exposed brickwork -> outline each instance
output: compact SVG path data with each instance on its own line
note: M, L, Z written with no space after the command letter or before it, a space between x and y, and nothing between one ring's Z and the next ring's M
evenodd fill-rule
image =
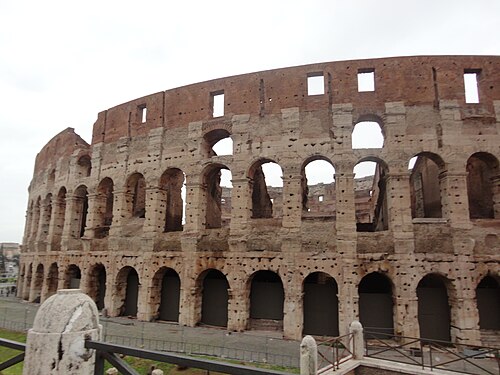
M378 290L376 286L357 292L364 276L378 271L392 288L389 306L393 332L416 337L423 331L424 298L451 309L432 312L447 320L449 339L480 344L480 326L476 288L496 284L492 291L498 293L500 206L500 57L448 56L442 57L408 57L323 63L228 77L169 90L130 101L99 113L94 127L92 145L87 145L70 128L52 139L38 155L30 191L22 258L19 294L28 300L44 300L57 289L78 285L112 315L132 314L145 321L161 317L191 326L201 323L220 325L237 331L255 328L282 329L285 337L298 338L314 325L313 311L303 303L308 297L314 307L332 303L333 334L347 332L348 324L374 301L365 295ZM366 120L378 122L385 137L382 149L352 149L351 137L355 124ZM316 159L329 161L335 168L335 184L306 188L304 166ZM261 164L273 161L283 170L283 188L266 187L261 175ZM478 73L479 104L465 103L463 73L472 70ZM379 162L375 176L355 185L353 167L365 159ZM368 69L375 71L375 91L357 93L357 73ZM325 88L324 95L307 96L307 75L323 73ZM216 156L210 147L227 135L233 140L233 155ZM212 95L224 92L224 116L213 118ZM221 188L218 177L223 169L232 171L232 190ZM176 295L178 312L164 309L161 300ZM419 156L413 171L407 169L410 158ZM186 196L180 193L184 175ZM305 293L304 282L316 296ZM145 123L141 116L147 108ZM489 309L500 308L492 302Z

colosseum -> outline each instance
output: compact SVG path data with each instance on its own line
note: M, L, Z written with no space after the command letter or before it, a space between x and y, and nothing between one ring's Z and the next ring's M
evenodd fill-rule
M359 319L367 329L392 334L486 345L500 342L500 237L500 56L419 56L319 63L227 77L159 92L112 107L97 114L90 146L69 127L50 140L37 155L29 195L17 296L32 302L43 301L60 288L82 288L108 316L130 316L145 321L162 320L189 326L203 325L221 327L231 331L265 330L282 332L284 338L299 339L305 334L333 336L346 333L350 322ZM374 171L361 179L356 166L371 161ZM367 147L357 143L363 136L374 140L379 133L380 143ZM328 177L317 183L311 176L316 170ZM216 150L221 141L231 145L225 153Z

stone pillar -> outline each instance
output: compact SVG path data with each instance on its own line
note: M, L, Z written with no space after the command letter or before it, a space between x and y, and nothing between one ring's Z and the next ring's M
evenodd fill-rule
M146 187L146 210L144 228L144 236L151 238L156 236L156 234L164 232L166 210L167 210L165 199L165 192L157 187Z
M228 305L228 324L227 329L230 331L243 332L247 328L249 316L249 292L245 288L245 283L240 283L239 285L231 289L230 290L230 297Z
M303 338L300 347L300 375L316 375L317 373L318 360L317 355L317 345L315 340L313 337L308 335Z
M283 333L285 338L299 340L302 335L302 323L303 319L302 310L303 300L302 291L300 289L290 288L290 286L285 294L284 306Z
M447 219L452 227L462 229L471 229L471 223L469 217L469 208L467 190L467 173L444 172L440 174L440 180L443 217Z
M295 229L299 229L301 225L302 213L302 184L303 176L299 174L286 173L290 171L285 171L283 177L283 215L282 224L283 228Z
M356 287L357 283L357 275L352 274L353 270L357 270L353 262L349 261L343 268L344 277L338 281L338 299L339 307L338 305L339 327L339 335L343 335L347 333L350 322L358 318L358 305L359 295Z
M233 187L231 193L231 201L232 205L231 212L231 218L230 227L231 233L236 235L240 232L245 230L249 220L252 204L250 182L246 176L238 179L233 178L232 181Z
M77 203L77 199L73 196L73 192L68 191L66 196L65 217L64 225L62 235L62 239L63 249L67 251L67 244L68 240L74 236L75 221L79 221L75 213L75 207Z
M99 323L97 307L93 301L79 290L59 290L57 294L51 297L41 305L36 315L33 328L28 331L25 360L24 361L23 375L51 374L56 375L94 375L95 352L84 348L85 339L99 340L102 329Z
M87 197L88 197L88 208L86 222L86 226L84 236L86 238L95 238L96 231L101 225L101 210L103 198L99 194L93 193L89 193Z
M121 235L122 228L128 218L131 217L131 203L133 194L129 193L125 190L118 190L114 192L113 213L113 217L112 224L110 230L110 236L117 236Z
M353 334L351 351L353 355L353 359L360 360L364 358L364 353L365 349L364 345L363 328L359 321L353 321L349 327L349 333Z
M188 176L186 186L186 219L184 227L184 232L188 233L191 232L198 232L204 229L206 206L204 188L203 184L192 181L194 176Z

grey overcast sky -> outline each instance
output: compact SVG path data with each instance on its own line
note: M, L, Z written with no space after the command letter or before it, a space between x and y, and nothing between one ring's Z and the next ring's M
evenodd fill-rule
M56 134L67 127L72 127L90 143L92 127L100 111L138 97L187 84L226 76L263 70L318 62L409 55L500 55L500 0L328 0L176 1L87 0L83 1L53 0L0 0L0 177L0 242L21 242L28 196L27 188L31 180L36 153Z

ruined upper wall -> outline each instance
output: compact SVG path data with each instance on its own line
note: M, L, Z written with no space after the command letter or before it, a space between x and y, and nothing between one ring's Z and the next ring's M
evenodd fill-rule
M41 150L36 156L34 176L40 171L47 169L50 164L55 162L61 158L71 156L77 149L89 149L90 147L88 143L75 133L74 128L67 128L62 131L51 139Z
M328 108L331 104L352 103L356 115L384 113L385 102L402 102L407 106L428 104L436 106L439 100L457 100L465 117L488 116L494 117L492 101L500 98L500 77L497 73L500 69L500 56L418 56L332 62L307 65L266 71L223 78L177 88L143 97L114 107L100 113L94 126L92 143L113 142L122 137L131 137L145 135L153 128L164 127L168 128L185 127L191 122L212 120L211 93L224 91L224 117L229 118L233 115L244 114L263 116L280 112L282 108L298 107L302 112ZM478 72L479 104L466 104L463 75L466 71ZM307 76L322 73L325 78L325 95L307 96ZM375 71L375 92L358 92L357 73ZM143 123L141 119L142 108L147 108L147 121Z

